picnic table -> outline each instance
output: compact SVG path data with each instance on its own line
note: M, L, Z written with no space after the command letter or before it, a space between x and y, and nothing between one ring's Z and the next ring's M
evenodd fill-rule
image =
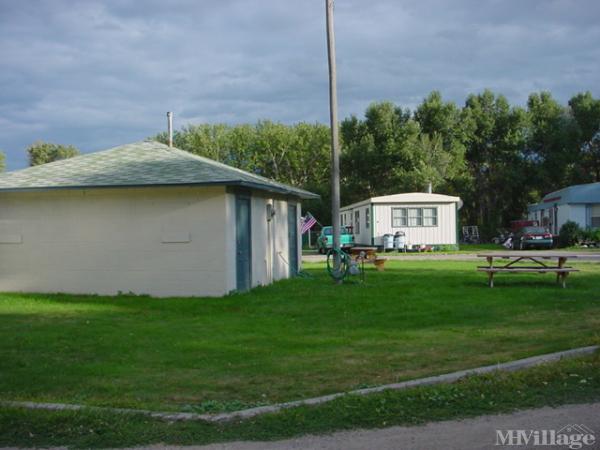
M508 251L504 252L497 252L481 253L476 256L486 258L488 266L478 266L477 270L488 274L489 287L493 287L493 278L496 273L556 273L556 281L561 283L564 289L566 286L566 279L569 273L578 271L579 270L565 265L569 258L578 258L576 254L558 251ZM495 259L510 260L499 265L494 265L494 259ZM530 265L521 265L520 262L531 263Z
M358 262L373 263L376 269L383 272L386 258L377 257L377 247L356 246L348 249L349 252L352 259Z

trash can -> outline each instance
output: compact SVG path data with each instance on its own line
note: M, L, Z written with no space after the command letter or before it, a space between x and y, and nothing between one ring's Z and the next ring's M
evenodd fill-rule
M406 251L406 240L405 233L401 231L397 231L394 237L394 247L398 252L402 251Z
M383 250L385 251L394 249L394 236L391 234L384 234L383 237Z

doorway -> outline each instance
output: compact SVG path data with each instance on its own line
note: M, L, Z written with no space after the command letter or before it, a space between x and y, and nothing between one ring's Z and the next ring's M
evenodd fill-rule
M288 259L289 263L290 277L296 276L298 273L298 224L297 205L288 203L288 209L287 213L288 223L288 237L289 255Z
M236 196L236 289L242 292L251 289L251 205L250 198L246 196Z

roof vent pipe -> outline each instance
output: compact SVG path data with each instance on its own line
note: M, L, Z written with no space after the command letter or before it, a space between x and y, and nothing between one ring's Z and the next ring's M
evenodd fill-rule
M169 147L173 147L173 116L172 112L167 112L168 128L168 145Z
M432 193L432 183L430 182L428 182L426 192L430 194Z

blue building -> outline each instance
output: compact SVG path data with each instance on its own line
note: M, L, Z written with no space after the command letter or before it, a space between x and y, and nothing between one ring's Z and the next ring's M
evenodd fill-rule
M600 182L570 186L566 188L547 194L539 203L528 206L528 219L533 220L538 220L541 226L547 227L552 233L556 234L564 223L568 221L576 222L581 228L600 228Z

